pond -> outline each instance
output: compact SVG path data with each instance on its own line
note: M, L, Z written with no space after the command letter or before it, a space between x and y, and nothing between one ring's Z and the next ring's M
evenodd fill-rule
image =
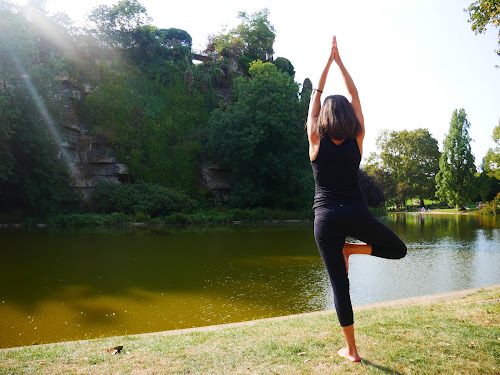
M28 231L3 229L0 233L0 348L61 341L169 330L233 322L334 308L331 287L313 238L312 223L250 226L237 225L222 227L160 228L156 227L65 231L44 230ZM407 257L401 260L387 260L361 255L351 257L349 272L353 305L357 305L500 283L500 220L494 217L466 215L392 214L382 219L407 243L409 250Z

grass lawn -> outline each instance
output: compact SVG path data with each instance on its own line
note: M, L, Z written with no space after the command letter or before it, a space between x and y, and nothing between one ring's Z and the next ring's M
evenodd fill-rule
M343 342L335 315L330 314L302 316L279 320L262 320L250 326L239 326L210 331L169 335L164 334L105 338L95 340L0 350L0 374L7 374L379 374L500 374L500 289L476 292L459 299L423 305L372 309L355 312L357 339L362 362L354 364L334 355ZM123 344L122 354L111 355L105 350Z

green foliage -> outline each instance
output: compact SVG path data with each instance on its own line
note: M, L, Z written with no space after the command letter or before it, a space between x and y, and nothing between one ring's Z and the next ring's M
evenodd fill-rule
M134 46L134 39L133 35L136 29L148 23L150 19L147 14L145 7L136 0L121 0L116 4L111 6L101 5L93 9L88 19L95 24L95 28L94 32L100 41L112 46L117 46L123 48L128 48Z
M108 141L116 145L116 150L120 159L127 163L133 180L143 180L149 183L159 183L166 186L179 188L191 194L197 194L199 184L198 180L199 168L198 153L200 149L199 132L208 121L210 108L203 93L189 87L182 74L174 69L162 73L169 77L170 82L168 86L162 85L162 79L151 80L136 68L128 64L123 63L112 69L103 70L99 90L91 94L81 103L79 114L90 126L94 133L104 135Z
M88 124L92 135L103 136L114 148L119 161L128 165L131 180L178 189L192 196L201 195L201 143L212 146L210 155L220 160L219 153L225 153L225 160L230 160L229 153L242 148L233 167L235 192L232 203L243 206L266 205L273 207L296 207L307 204L312 192L312 178L306 156L307 144L303 128L309 92L305 91L299 96L297 84L293 80L293 65L286 59L279 57L275 63L284 73L271 64L257 64L250 70L250 63L257 58L264 60L272 55L275 35L266 9L251 15L240 13L241 24L219 40L241 43L241 53L229 53L232 60L222 59L193 65L191 50L192 38L186 31L174 28L160 29L152 25L144 7L136 0L122 0L113 5L102 5L93 10L90 17L94 29L75 29L64 16L46 17L43 4L32 3L29 11L19 9L6 1L1 2L0 46L0 206L4 211L24 208L27 214L45 215L74 209L75 199L69 188L69 173L59 146L64 140L57 136L70 115L77 121ZM231 116L239 119L239 125L231 127L216 146L217 129L208 127L208 122L232 121ZM138 218L161 214L162 204L141 209L138 202L133 208L120 207ZM242 73L234 70L234 59L238 59L253 78L235 78ZM237 134L238 126L251 142L247 145L239 139L229 145L229 139ZM36 20L58 32L58 38L52 38L32 21ZM227 99L236 81L234 103L226 111ZM251 170L244 169L250 155L259 155L251 164ZM74 87L80 100L69 101L70 91ZM243 122L250 120L250 133L245 133ZM254 192L246 180L261 187ZM251 98L246 98L246 89L254 93ZM272 188L263 193L264 185ZM215 107L223 108L212 113Z
M168 72L182 73L187 67L191 65L191 37L186 31L178 29L159 29L153 26L145 25L136 28L131 34L134 44L131 48L123 49L122 53L127 57L146 74L151 79L155 80L162 79L165 84L169 82Z
M60 149L58 135L65 121L63 106L65 100L60 94L60 82L57 77L65 75L66 65L62 56L52 49L51 43L29 19L36 19L42 24L54 21L35 8L30 8L23 10L2 3L0 10L0 189L0 206L3 211L8 211L22 207L26 214L41 216L61 211L74 202L74 197L69 189L68 169Z
M500 193L498 193L496 197L492 200L485 203L483 207L479 210L476 212L485 215L499 215L500 213Z
M464 10L469 12L469 21L472 25L472 29L476 34L479 33L481 34L485 32L488 25L491 25L498 28L500 25L500 0L477 0ZM500 57L500 31L499 29L498 40L499 48L496 52Z
M382 185L375 177L360 169L359 172L359 182L364 194L366 200L369 207L379 207L383 206L385 202L385 198Z
M417 197L423 202L425 198L433 199L435 192L435 177L439 169L439 159L440 155L437 140L431 135L427 129L418 129L411 131L383 131L377 139L377 145L380 150L380 155L372 154L366 167L367 172L378 180L384 187L384 192L387 198L399 205L404 205L407 199Z
M91 75L98 89L86 97L79 105L78 114L82 120L88 123L93 133L105 136L108 141L115 145L119 159L128 165L132 181L143 180L149 183L178 188L190 194L198 194L200 187L199 180L200 168L199 164L200 132L207 124L211 110L218 104L214 88L224 74L216 63L194 67L191 60L191 37L186 31L178 29L160 29L147 24L146 10L137 2L122 1L112 7L102 6L95 9L91 16L97 27L97 35L116 40L124 34L129 43L115 43L112 48L102 49L100 56L89 55L89 63L94 65ZM90 45L99 42L89 40Z
M141 181L134 184L119 184L112 182L102 182L97 184L90 197L91 203L97 212L104 213L109 213L118 212L126 214L139 214L148 215L152 217L165 216L177 212L191 212L196 206L196 202L183 193L160 185L152 185Z
M300 211L293 211L281 209L271 209L259 207L254 209L224 208L214 208L207 210L203 210L190 214L177 213L161 218L161 221L167 224L176 224L180 225L195 224L231 224L235 222L247 223L251 223L288 220L297 220L306 221L313 220L314 216L312 208L305 209Z
M102 226L111 226L122 225L130 222L129 217L123 213L114 212L110 214L61 214L50 217L48 221L49 226L54 227L70 228L77 227Z
M261 206L273 208L279 207L295 209L301 205L310 204L309 199L312 195L311 186L311 171L307 156L307 141L303 125L305 121L298 98L298 86L288 74L280 72L272 63L253 62L249 70L250 78L239 77L234 88L234 103L224 111L218 109L213 112L208 131L208 141L205 149L209 158L223 163L232 169L232 182L231 204L240 207L252 207Z
M500 120L499 123L494 129L492 137L495 143L495 148L490 148L487 153L483 162L483 168L486 173L490 176L494 177L498 180L500 180Z
M287 73L292 77L296 76L295 75L295 71L291 61L283 57L279 57L275 60L271 62L280 70Z
M446 137L444 143L444 149L439 162L439 172L436 176L436 185L437 189L436 196L443 201L455 205L458 209L462 209L467 202L475 196L475 175L476 169L473 156L470 145L471 139L468 132L470 126L464 109L453 111L449 132Z
M268 20L269 12L267 8L250 15L244 12L239 12L238 16L242 22L235 28L227 33L222 33L211 37L207 50L217 52L217 54L226 58L236 58L246 73L252 61L259 60L265 61L274 53L273 49L273 45L275 38L275 30Z

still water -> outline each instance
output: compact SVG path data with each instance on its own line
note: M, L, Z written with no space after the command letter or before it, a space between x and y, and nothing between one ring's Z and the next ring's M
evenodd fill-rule
M179 228L135 228L82 231L38 231L0 230L0 348L33 344L176 329L233 322L333 308L333 297L327 274L315 245L311 223L282 225ZM382 220L407 242L409 253L403 260L387 260L361 255L351 257L349 272L353 305L357 305L500 283L500 222L499 218L465 215L392 214Z

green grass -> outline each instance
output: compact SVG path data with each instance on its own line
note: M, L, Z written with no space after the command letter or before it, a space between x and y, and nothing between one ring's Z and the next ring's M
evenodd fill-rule
M300 316L287 319L258 321L252 326L245 325L218 330L179 334L113 337L73 343L64 343L5 350L0 350L0 373L5 374L242 374L471 374L498 374L500 359L500 289L475 293L461 299L424 305L364 310L355 313L358 346L363 359L362 363L352 364L334 354L344 343L334 314ZM110 355L105 350L118 345L124 345L123 354Z

